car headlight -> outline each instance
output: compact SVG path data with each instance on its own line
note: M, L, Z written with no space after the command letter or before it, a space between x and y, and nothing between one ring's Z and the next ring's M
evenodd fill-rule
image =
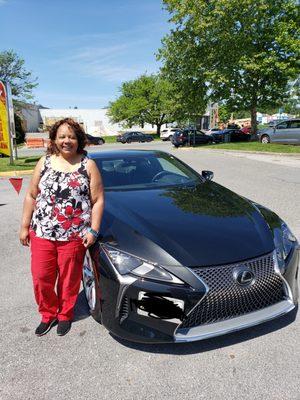
M145 278L177 284L183 284L185 283L172 274L167 271L162 267L157 264L147 261L115 248L111 246L105 245L104 248L110 260L114 266L121 275L132 274Z
M281 273L285 273L286 264L286 260L295 243L297 240L288 227L283 221L280 228L274 228L274 239L276 258L275 262Z

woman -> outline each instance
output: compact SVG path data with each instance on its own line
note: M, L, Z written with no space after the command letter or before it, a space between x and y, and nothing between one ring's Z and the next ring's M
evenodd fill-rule
M94 161L87 158L84 148L86 141L85 133L79 124L70 118L66 118L54 124L50 131L50 141L46 156L40 159L34 171L32 179L24 201L23 213L20 232L20 241L22 245L31 247L31 267L35 296L42 319L35 332L38 336L45 335L58 320L57 334L63 336L70 330L73 317L73 310L80 287L82 267L86 249L96 241L103 212L104 200L102 181L99 171Z

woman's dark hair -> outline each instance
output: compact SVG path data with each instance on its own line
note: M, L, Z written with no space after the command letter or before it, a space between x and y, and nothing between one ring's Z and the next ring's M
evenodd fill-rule
M59 127L65 124L69 126L73 131L77 137L78 145L77 153L80 154L87 154L87 153L84 149L88 141L87 140L86 135L82 126L71 118L66 118L56 122L51 128L49 132L49 136L50 142L47 149L47 154L58 154L59 152L55 143L56 138Z

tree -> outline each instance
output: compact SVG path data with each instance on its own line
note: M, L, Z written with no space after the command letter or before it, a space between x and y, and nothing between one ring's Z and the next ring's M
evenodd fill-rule
M158 57L164 61L163 72L167 78L176 80L177 85L181 91L192 92L194 84L213 101L226 101L227 108L233 111L240 109L247 110L251 113L252 131L256 133L257 125L256 119L257 109L261 111L282 104L287 96L287 90L288 82L297 74L297 61L299 57L300 39L298 6L294 0L163 0L171 16L171 20L175 25L174 29L163 40L163 47L159 50Z
M226 104L221 104L218 109L218 114L219 122L223 123L227 123L231 116L231 113Z
M286 102L282 105L283 111L287 113L292 114L298 117L300 116L300 78L298 77L294 82L290 82L289 88L290 88L289 92L289 96Z
M0 52L0 80L5 81L10 83L12 91L12 94L15 100L27 100L32 98L32 91L37 85L37 78L32 78L32 72L26 70L24 64L25 66L25 61L21 58L12 50L8 50L6 51Z
M130 127L134 125L138 125L143 127L145 123L156 125L158 134L160 133L160 129L163 124L174 121L176 113L179 107L175 99L174 87L168 80L164 79L158 75L143 75L135 80L129 81L122 84L120 97L115 101L110 103L108 113L111 119L115 123L122 123L124 127Z
M19 115L15 113L14 114L15 129L16 137L16 143L19 144L24 143L25 139L25 133L24 129L22 125L22 121Z

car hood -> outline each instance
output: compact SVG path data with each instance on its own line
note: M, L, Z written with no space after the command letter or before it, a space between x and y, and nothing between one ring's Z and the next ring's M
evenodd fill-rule
M257 208L248 200L213 182L208 181L193 187L177 187L148 190L122 191L107 191L105 211L101 229L102 240L137 256L165 265L206 266L235 262L253 258L272 251L274 247L271 232L266 222Z

